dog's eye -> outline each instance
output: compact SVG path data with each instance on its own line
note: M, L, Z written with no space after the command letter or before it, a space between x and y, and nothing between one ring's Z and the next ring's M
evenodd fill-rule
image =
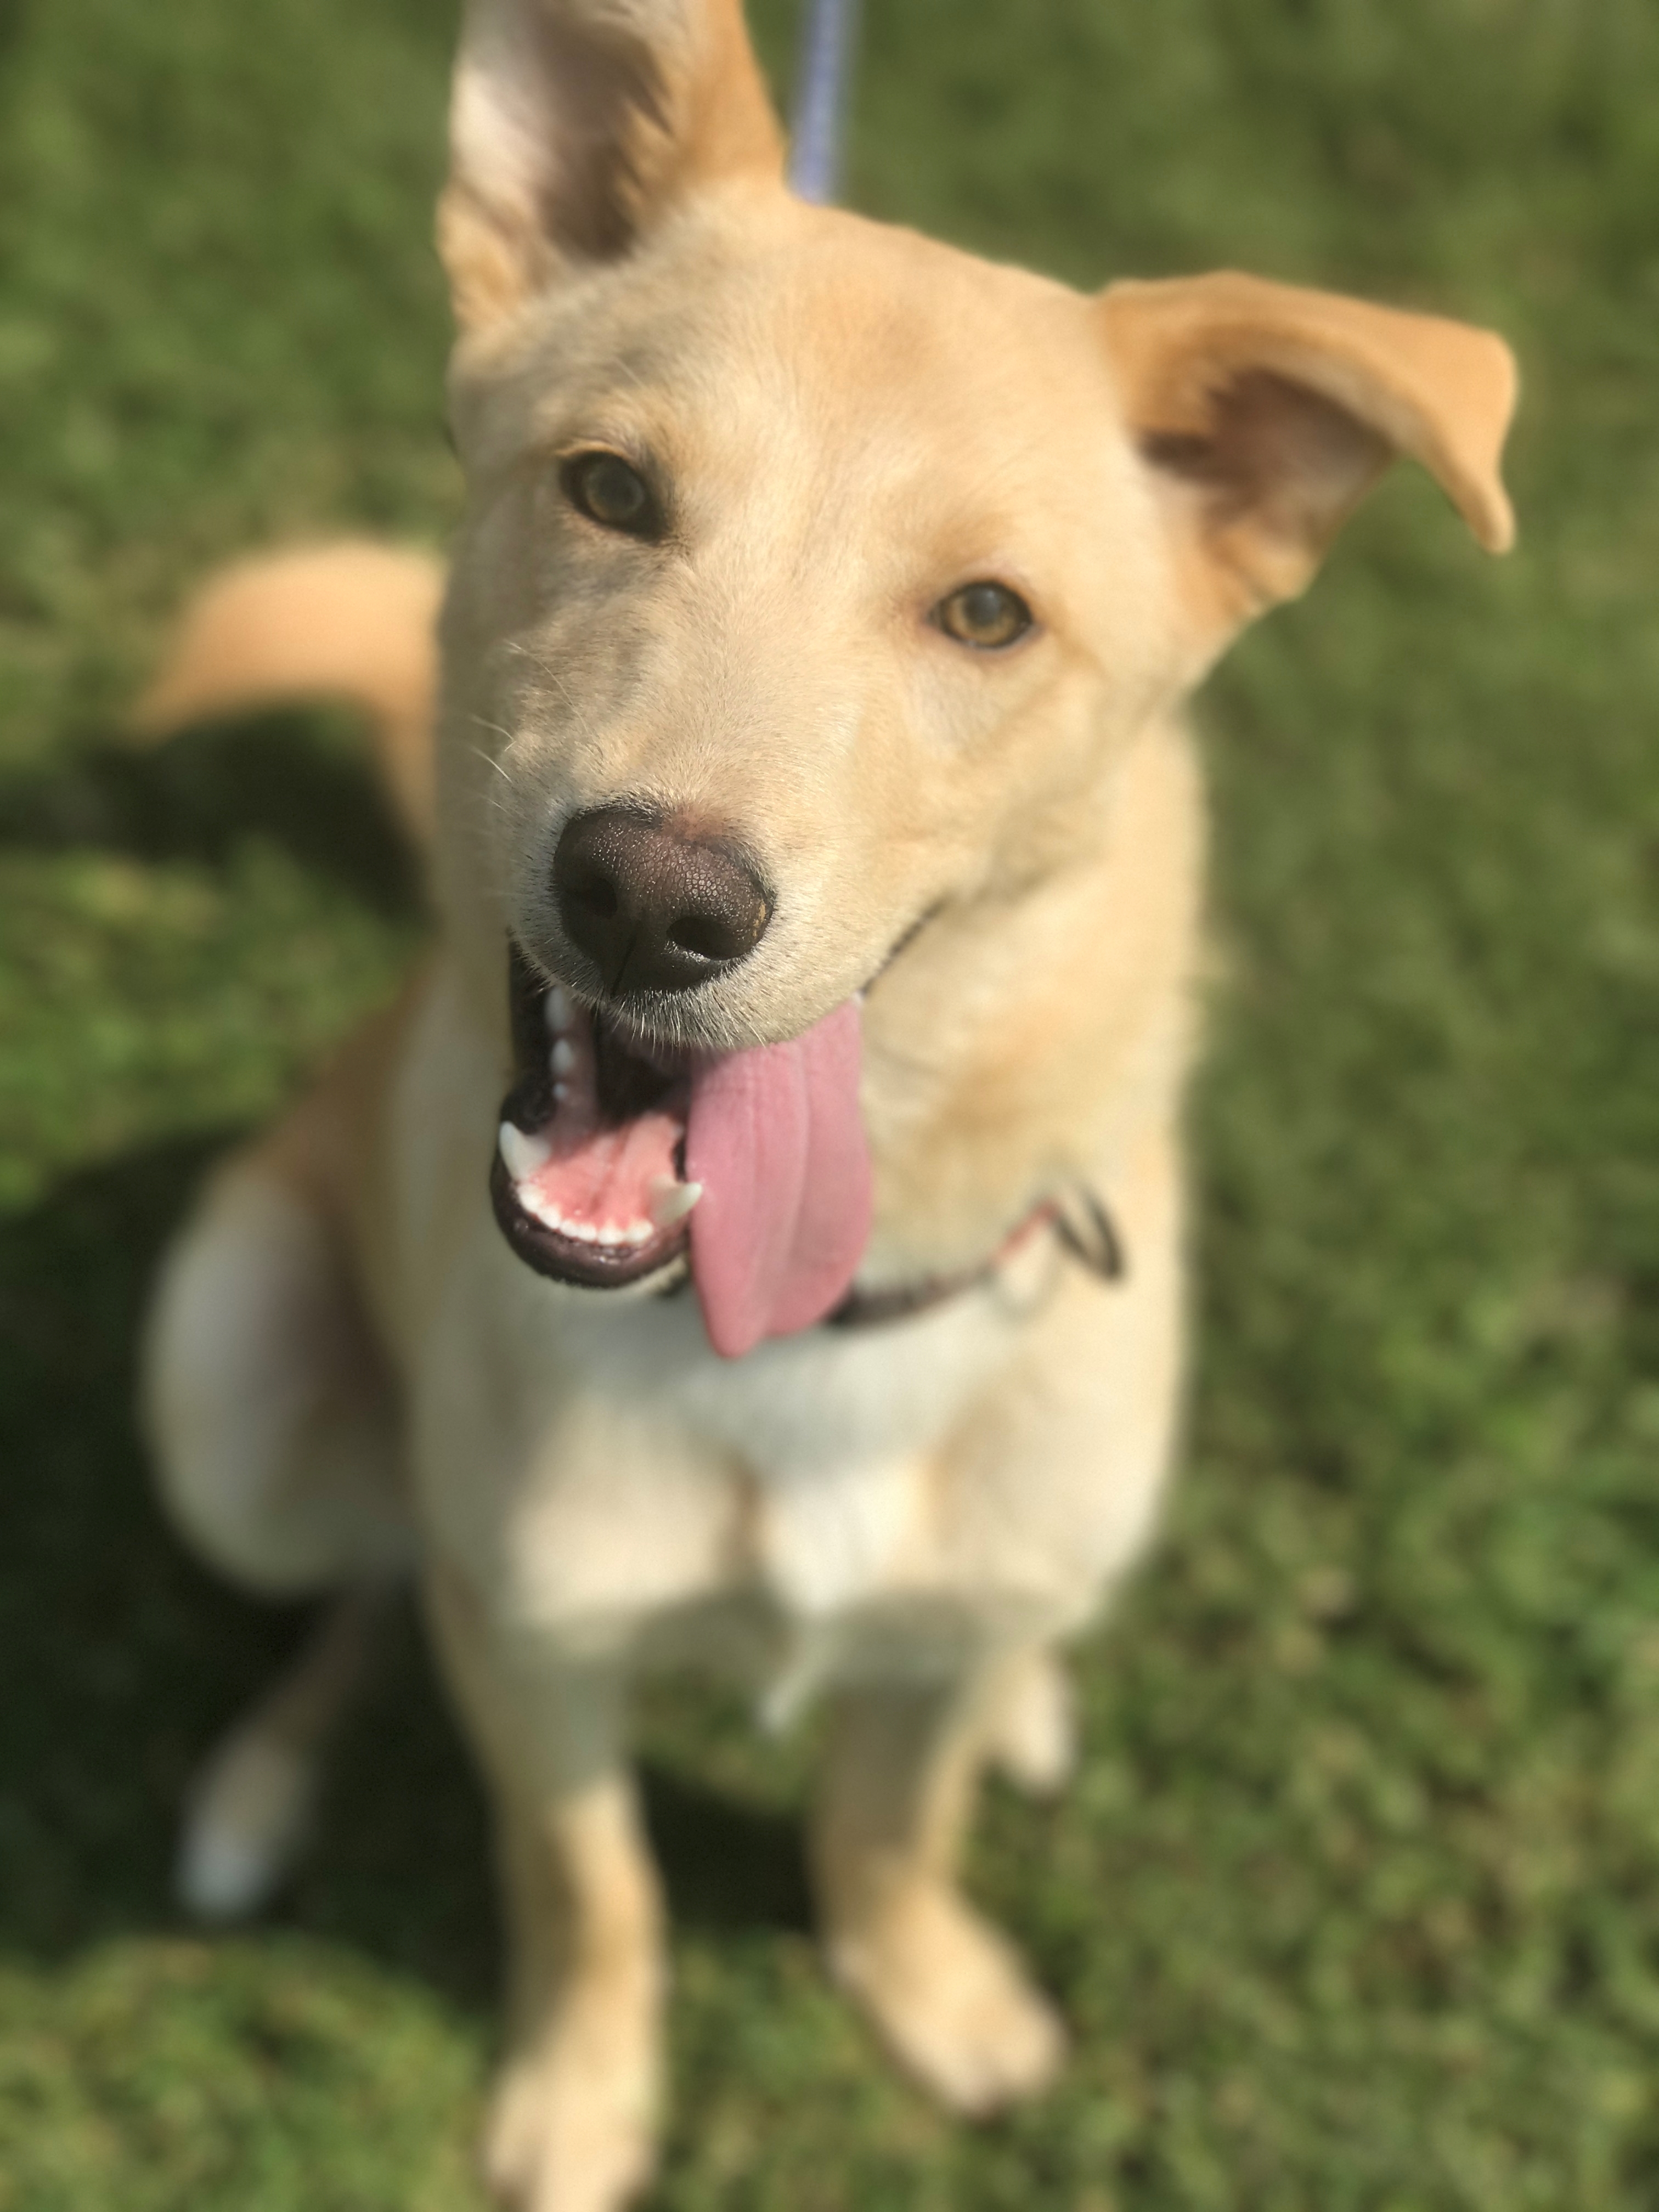
M573 504L592 520L607 528L638 537L650 538L661 534L661 517L658 504L647 482L631 465L614 453L600 450L578 453L566 462L562 473L563 486Z
M1012 644L1033 625L1032 611L1020 596L1005 586L991 581L976 581L960 587L940 603L931 617L937 626L957 641L983 650L997 650Z

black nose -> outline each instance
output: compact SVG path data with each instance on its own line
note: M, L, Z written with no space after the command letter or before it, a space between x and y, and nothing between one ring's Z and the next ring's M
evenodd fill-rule
M555 851L552 874L558 915L570 941L594 963L609 995L688 989L714 976L750 952L770 920L771 902L759 874L734 846L690 836L661 821L616 806L577 815L566 824Z

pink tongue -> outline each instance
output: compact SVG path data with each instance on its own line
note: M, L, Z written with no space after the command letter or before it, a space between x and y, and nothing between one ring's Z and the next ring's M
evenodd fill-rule
M812 1325L836 1305L852 1282L866 1243L871 1217L871 1170L859 1105L860 1034L858 1006L850 999L800 1037L784 1044L750 1049L713 1060L693 1076L686 1143L686 1179L702 1184L702 1195L689 1221L692 1274L710 1342L723 1357L738 1358L766 1337L788 1334Z

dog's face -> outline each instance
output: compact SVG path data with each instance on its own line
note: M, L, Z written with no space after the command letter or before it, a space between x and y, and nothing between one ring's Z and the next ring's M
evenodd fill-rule
M453 877L489 900L539 962L586 996L625 999L642 1029L715 1047L796 1034L866 981L929 913L1066 864L1091 835L1090 798L1124 738L1196 679L1242 618L1301 585L1335 525L1400 446L1430 461L1489 542L1508 529L1493 464L1510 392L1503 349L1479 334L1238 280L1115 289L1100 300L791 198L780 184L777 137L734 7L662 0L477 0L461 54L444 243L465 326L453 411L473 500L450 625L457 679L449 774L471 822ZM656 867L682 843L711 850L706 914L681 933L708 940L703 968L635 958L582 908L582 860L557 866L570 823L603 814L588 890L610 866Z
M456 412L476 500L453 619L473 643L469 698L489 858L520 942L586 996L633 986L571 895L561 840L596 811L708 843L750 876L767 922L750 950L685 988L632 988L643 1023L709 1046L794 1035L871 980L894 947L941 905L1008 890L1087 848L1090 793L1119 744L1189 676L1198 646L1183 629L1155 489L1121 425L1092 306L1063 289L848 216L805 209L781 195L690 211L622 267L560 289L526 319L507 356L463 384Z
M1029 887L1091 861L1114 764L1135 734L1195 682L1243 620L1304 584L1334 530L1397 451L1425 461L1489 545L1510 533L1496 462L1514 388L1506 350L1481 332L1235 276L1115 287L1097 298L793 198L736 0L471 0L457 77L452 176L440 227L461 323L453 412L471 498L446 624L445 871L451 914L487 960L510 932L523 991L557 985L602 1024L580 1049L620 1037L666 1081L686 1048L728 1053L803 1035L861 990L932 917L981 902L1015 906ZM638 1091L600 1054L598 1098L613 1121ZM557 1118L538 1091L519 1118L531 1134ZM520 1060L542 1033L520 1006Z

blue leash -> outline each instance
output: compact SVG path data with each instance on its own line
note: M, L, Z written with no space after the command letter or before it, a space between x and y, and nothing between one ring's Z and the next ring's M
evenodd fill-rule
M803 39L793 124L789 182L801 199L823 204L835 198L839 183L846 95L857 30L859 0L811 0Z

